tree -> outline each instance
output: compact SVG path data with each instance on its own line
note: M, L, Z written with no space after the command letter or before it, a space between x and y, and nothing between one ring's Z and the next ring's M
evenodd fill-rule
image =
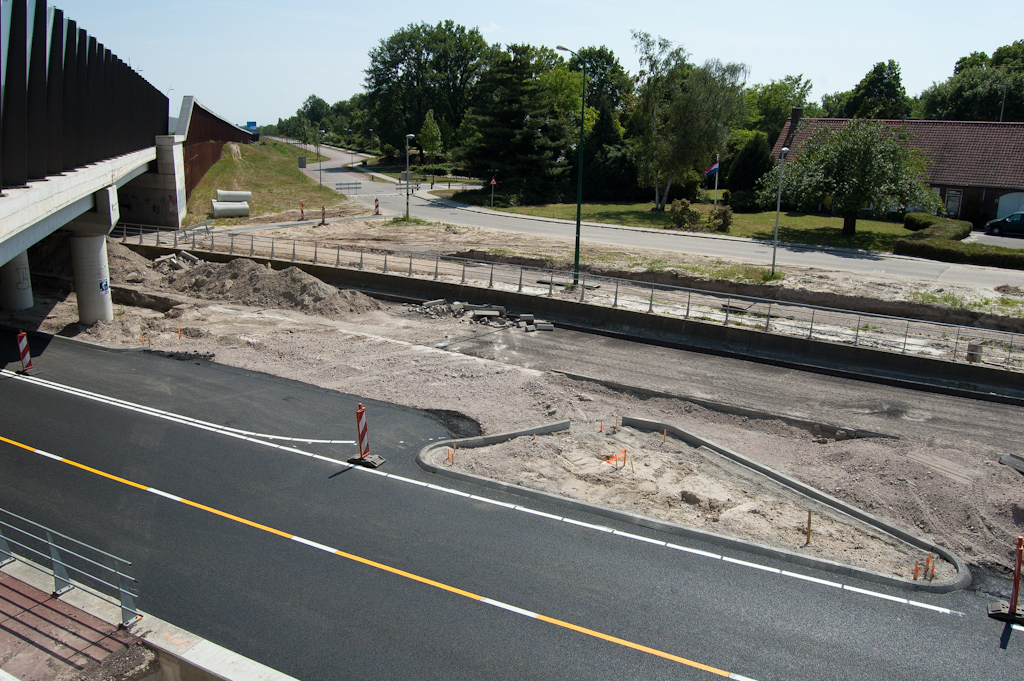
M954 69L954 75L958 74L969 69L978 68L983 68L987 66L989 62L989 56L984 52L973 51L970 55L960 58L956 63Z
M852 95L852 91L846 91L823 95L821 102L822 117L829 118L848 118L847 112L850 99Z
M438 126L434 119L433 109L428 110L423 124L417 137L420 146L427 155L439 154L442 150L442 145L441 134Z
M329 116L330 112L330 108L326 101L312 93L305 101L297 113L309 121L312 125L317 126Z
M939 209L938 199L927 184L926 159L921 151L910 146L911 134L904 124L896 127L875 120L853 120L834 128L824 126L817 130L800 149L794 151L795 159L787 163L783 175L783 198L806 207L816 205L830 197L834 210L843 216L842 236L854 236L858 211L872 206L880 214L892 209L903 211L910 206L931 210ZM760 181L762 196L773 201L779 182L779 165Z
M732 160L728 176L727 183L731 191L744 190L753 190L761 177L772 169L774 163L767 135L760 131L756 131L747 140Z
M1002 69L1009 72L1024 72L1024 40L1017 40L1011 44L1000 47L995 50L989 63L990 67L996 69Z
M565 159L566 131L555 113L552 92L541 85L538 77L548 65L550 55L536 48L525 45L511 45L497 55L481 80L480 89L486 94L465 120L462 130L466 140L457 155L470 174L482 177L496 176L503 191L517 201L528 202L557 198L567 167Z
M794 76L789 74L780 80L771 80L768 84L752 86L746 90L745 95L748 115L747 128L764 132L768 138L769 146L773 146L782 130L794 107L804 107L813 86L810 80L804 80L802 74Z
M370 50L365 82L372 126L381 140L397 148L404 146L404 137L424 120L427 110L434 109L445 147L451 147L455 133L475 99L480 76L491 50L477 29L470 30L447 19L434 26L425 23L413 24L399 30Z
M1024 73L1014 73L992 68L969 68L956 74L943 83L935 83L921 93L920 115L926 119L979 121L999 121L1001 113L1004 122L1024 121Z
M899 64L892 59L887 62L878 62L854 88L847 104L847 115L852 118L899 119L906 117L911 109L902 83Z
M582 48L569 59L568 65L571 70L578 71L585 64L587 75L587 103L595 109L604 107L613 112L619 111L625 99L633 92L633 80L622 67L613 51L604 46Z

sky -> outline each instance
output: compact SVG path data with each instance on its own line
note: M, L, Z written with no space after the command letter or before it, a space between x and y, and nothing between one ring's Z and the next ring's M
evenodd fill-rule
M170 98L174 117L184 95L193 95L208 108L237 124L253 120L262 125L293 115L311 93L333 103L362 91L369 51L397 30L412 23L448 20L479 30L489 43L579 47L604 45L612 49L625 69L634 75L639 68L630 32L635 29L664 37L686 48L695 63L714 58L748 65L748 85L799 73L814 83L812 98L853 88L875 63L894 59L901 65L903 83L910 96L949 76L957 59L974 51L992 52L998 47L1024 38L1024 17L1019 0L988 0L974 4L941 0L861 0L855 3L794 0L772 3L743 0L721 3L668 0L564 2L557 0L446 0L438 2L319 0L49 0Z

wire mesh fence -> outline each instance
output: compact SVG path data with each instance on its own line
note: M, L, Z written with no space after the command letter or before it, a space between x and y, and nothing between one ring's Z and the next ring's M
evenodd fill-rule
M113 234L125 242L316 264L427 279L573 301L793 337L850 345L895 353L965 362L983 362L1017 371L1024 367L1024 334L830 308L580 273L578 280L571 271L499 263L410 251L354 246L334 242L295 240L235 232L216 232L208 224L173 232L128 225Z

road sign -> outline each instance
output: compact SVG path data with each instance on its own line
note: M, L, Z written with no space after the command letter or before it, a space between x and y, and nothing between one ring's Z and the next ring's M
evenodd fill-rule
M492 177L492 178L489 184L493 187L494 186L497 184L495 177Z
M409 171L402 171L400 174L400 180L407 183L411 181L413 176L413 173Z
M301 168L306 168L306 157L304 157L300 156L299 158L298 156L298 168L303 169Z

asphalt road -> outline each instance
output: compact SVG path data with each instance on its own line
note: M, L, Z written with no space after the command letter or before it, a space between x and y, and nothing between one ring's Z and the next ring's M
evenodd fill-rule
M4 411L1 436L359 558L341 556L0 442L0 505L134 561L142 609L291 675L310 681L343 678L489 679L710 678L710 673L656 653L662 652L753 679L814 679L1017 678L1024 655L1024 632L1008 631L982 614L988 598L973 592L944 595L910 594L727 551L731 558L949 609L941 612L690 552L717 548L576 512L569 519L627 532L622 536L526 511L566 516L566 510L429 475L414 465L413 456L423 443L446 434L436 420L420 412L367 401L372 450L389 459L384 470L403 478L384 477L267 446L263 438L239 439L4 375L0 380ZM202 361L174 359L143 353L114 353L55 341L44 348L36 341L38 378L240 429L315 439L353 439L356 397ZM536 619L409 577L413 575L555 619ZM296 445L299 449L342 459L356 450L352 444ZM682 549L647 543L636 536L674 543ZM611 642L574 626L620 639ZM14 343L4 332L0 349Z

